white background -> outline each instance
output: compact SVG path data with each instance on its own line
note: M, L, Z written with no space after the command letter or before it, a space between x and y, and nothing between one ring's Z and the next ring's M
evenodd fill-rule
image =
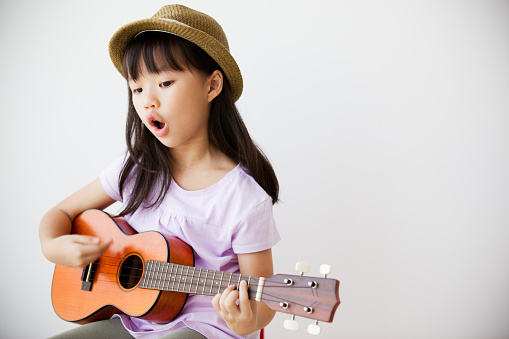
M276 272L293 273L295 261L309 261L316 276L320 263L331 263L334 277L340 280L341 303L332 324L323 324L322 338L509 338L509 1L478 1L186 1L182 3L216 18L227 32L232 52L244 74L245 88L238 106L251 133L272 161L281 183L281 203L274 208L282 240L274 249ZM1 101L0 148L1 301L0 338L42 338L74 327L55 316L49 299L53 267L41 254L38 238L38 222L45 211L74 191L94 179L106 165L124 151L124 120L126 105L126 85L112 65L107 52L108 39L122 24L153 15L166 2L160 1L0 1L0 91ZM266 330L267 338L309 338L305 328L312 321L300 319L301 329L293 333L281 327L286 316L279 313Z

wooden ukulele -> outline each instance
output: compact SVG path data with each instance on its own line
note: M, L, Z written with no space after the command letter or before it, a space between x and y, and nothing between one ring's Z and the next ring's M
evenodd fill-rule
M128 225L124 218L113 218L103 211L97 210L86 210L73 221L72 233L114 239L107 251L95 262L82 269L56 265L52 285L52 303L57 315L64 320L81 324L109 318L116 313L122 313L160 323L166 323L175 318L185 304L188 294L214 295L222 292L229 286L239 284L242 279L248 282L249 299L263 302L274 310L292 315L291 320L285 321L285 328L296 329L295 315L313 319L317 321L307 329L311 332L319 332L318 321L332 322L336 310L340 303L338 294L339 280L325 278L307 277L300 275L275 275L269 278L262 278L227 272L216 271L194 267L194 256L192 248L180 239L166 236L156 231L138 233ZM306 264L300 264L301 270L306 271ZM325 270L321 274L329 274Z

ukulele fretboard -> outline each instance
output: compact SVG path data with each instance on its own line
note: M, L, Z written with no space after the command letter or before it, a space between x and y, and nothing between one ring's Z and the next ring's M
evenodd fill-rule
M265 278L254 277L235 273L218 271L157 261L148 260L141 280L139 286L141 288L206 295L212 296L222 292L228 287L233 285L237 289L243 279L247 282L250 300L260 300Z

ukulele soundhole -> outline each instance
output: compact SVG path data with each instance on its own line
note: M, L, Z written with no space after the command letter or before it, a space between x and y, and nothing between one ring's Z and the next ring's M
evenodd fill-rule
M131 254L123 261L120 268L119 277L119 282L121 286L125 289L131 289L137 286L142 277L143 273L143 261L139 255L135 254Z

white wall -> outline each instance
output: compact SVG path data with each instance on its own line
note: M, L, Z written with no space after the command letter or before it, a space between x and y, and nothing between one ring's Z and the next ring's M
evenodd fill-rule
M282 202L274 208L283 240L274 248L276 272L292 273L295 261L309 261L316 275L321 262L333 265L333 277L341 280L340 293L342 300L333 324L323 324L323 338L507 338L509 334L509 224L509 1L197 1L182 2L214 17L223 25L245 80L244 94L238 104L253 137L270 156L280 180ZM108 163L124 151L125 84L108 59L107 44L112 33L124 23L154 14L165 1L16 1L0 1L1 189L1 297L0 338L43 338L75 326L59 320L51 308L50 289L53 266L41 256L38 239L38 223L43 213L70 193L95 178ZM305 328L310 321L301 319L301 330L291 333L281 327L285 316L280 313L267 329L268 338L308 338Z

